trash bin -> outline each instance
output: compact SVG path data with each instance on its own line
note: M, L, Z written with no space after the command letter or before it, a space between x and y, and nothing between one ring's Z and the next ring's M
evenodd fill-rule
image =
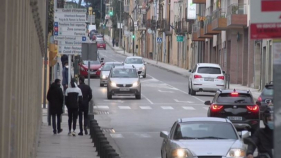
M149 59L153 59L153 53L151 52L149 52Z

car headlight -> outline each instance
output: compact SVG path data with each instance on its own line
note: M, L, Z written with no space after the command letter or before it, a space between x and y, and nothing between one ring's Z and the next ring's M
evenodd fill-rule
M227 155L227 157L232 158L243 158L247 155L246 154L245 150L241 149L230 149L230 150Z
M136 83L133 83L133 87L137 87L139 85L138 82L134 82Z
M106 76L104 75L102 75L102 79L106 79Z
M188 154L186 150L184 149L175 149L172 154L173 157L176 158L188 158Z
M112 82L111 81L111 86L114 87L118 86L115 84L117 83Z

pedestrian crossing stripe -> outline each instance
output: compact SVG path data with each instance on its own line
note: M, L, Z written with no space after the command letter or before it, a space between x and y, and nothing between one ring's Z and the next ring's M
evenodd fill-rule
M167 110L172 110L174 108L170 106L161 106L162 109Z

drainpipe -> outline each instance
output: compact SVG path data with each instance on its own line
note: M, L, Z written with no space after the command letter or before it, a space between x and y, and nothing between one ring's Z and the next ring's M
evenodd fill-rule
M163 49L163 54L164 54L162 58L164 59L162 60L165 64L166 62L166 33L165 35L166 27L165 29L166 25L167 20L168 22L166 15L167 16L166 10L167 6L167 0L164 2L163 15L163 19L166 19L166 21L164 21L165 23L164 24L163 39L163 47L162 51Z

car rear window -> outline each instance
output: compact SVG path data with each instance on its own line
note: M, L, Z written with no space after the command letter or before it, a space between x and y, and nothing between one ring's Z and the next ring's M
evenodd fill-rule
M110 71L113 66L122 66L122 64L105 64L102 68L101 70L104 71Z
M262 94L262 95L267 96L273 96L273 86L267 86L263 89Z
M228 93L223 93L219 95L216 102L219 103L253 103L253 100L251 95L249 94L240 93L236 94Z
M199 67L197 72L199 73L206 74L221 74L221 69L216 67Z
M232 125L230 124L232 123L222 122L217 122L207 121L202 122L204 121L200 122L191 122L178 124L178 126L176 128L174 135L174 139L222 139L238 139L237 134Z
M111 73L111 77L114 78L138 78L138 74L136 70L137 69L131 69L121 68L123 69L117 68L119 69L114 69Z

